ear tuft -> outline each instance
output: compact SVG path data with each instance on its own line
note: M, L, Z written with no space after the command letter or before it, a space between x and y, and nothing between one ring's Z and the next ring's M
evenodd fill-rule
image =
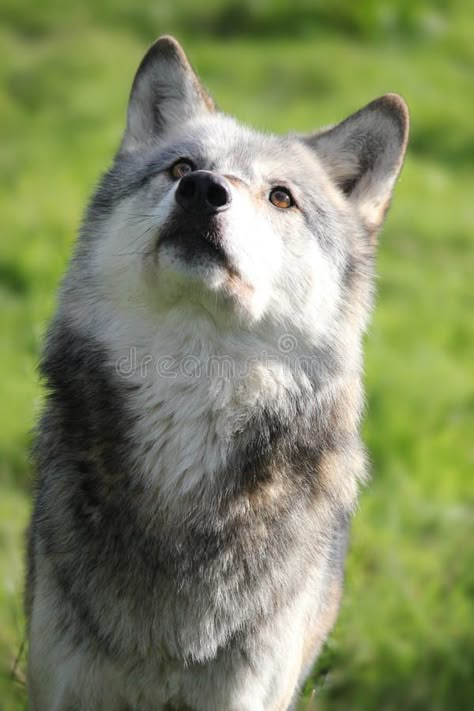
M396 94L388 94L375 100L345 120L333 127L303 138L304 142L314 149L330 177L347 197L357 208L370 231L375 233L381 226L389 204L394 185L402 165L408 138L409 116L407 107L403 99Z
M172 36L163 36L154 42L143 58L136 73L131 90L127 116L127 126L121 147L122 151L132 150L155 141L170 128L198 115L215 110L214 103L205 90L191 66L180 44Z

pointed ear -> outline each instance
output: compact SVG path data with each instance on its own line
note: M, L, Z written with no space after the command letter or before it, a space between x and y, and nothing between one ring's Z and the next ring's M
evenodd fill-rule
M356 206L369 230L374 233L381 227L389 204L394 185L402 165L408 138L409 117L407 107L403 99L395 94L388 94L375 100L339 124L331 128L303 138L304 142L314 149L329 175L351 202Z
M202 113L207 113L215 110L214 103L203 87L187 59L179 43L173 37L163 36L152 45L141 62L134 79L129 100L126 129L120 151L128 151L153 142L170 128Z

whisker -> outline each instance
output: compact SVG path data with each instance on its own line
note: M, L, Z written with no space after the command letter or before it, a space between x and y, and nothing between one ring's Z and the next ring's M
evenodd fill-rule
M113 213L128 218L126 219L139 220L152 219L156 219L156 214L143 212L144 213L126 211L117 209Z
M143 255L147 256L148 255L152 255L154 252L154 250L139 250L135 251L129 252L116 253L112 255L115 257L126 256Z
M153 225L144 230L143 232L136 236L131 240L131 244L135 245L147 235L151 232L157 232L156 227L157 226Z

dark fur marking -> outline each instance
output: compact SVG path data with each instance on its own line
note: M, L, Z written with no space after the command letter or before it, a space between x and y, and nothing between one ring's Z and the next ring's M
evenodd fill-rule
M189 218L185 213L176 217L167 224L165 229L161 231L158 246L169 244L175 247L180 253L183 259L193 262L210 260L218 262L224 266L229 266L226 254L223 249L220 234L219 216L212 215L202 217L200 221L195 218L191 224Z

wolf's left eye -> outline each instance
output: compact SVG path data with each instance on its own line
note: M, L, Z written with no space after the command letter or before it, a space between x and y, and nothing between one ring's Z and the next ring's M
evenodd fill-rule
M180 159L172 165L170 169L170 173L173 178L177 180L181 178L185 175L196 170L192 162L184 159Z
M289 190L283 187L277 187L272 189L269 195L269 199L272 204L276 207L282 209L286 209L296 205L292 195Z

